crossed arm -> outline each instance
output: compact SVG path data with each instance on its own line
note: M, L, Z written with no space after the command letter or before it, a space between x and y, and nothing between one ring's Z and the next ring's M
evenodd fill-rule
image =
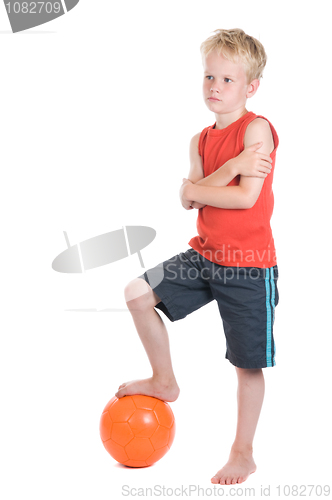
M199 134L193 137L190 146L190 169L189 178L185 179L180 189L181 204L188 210L194 208L202 208L206 205L229 209L245 209L250 208L256 203L266 177L270 171L272 162L270 155L274 148L273 138L269 124L265 119L257 118L248 125L244 139L245 149L241 154L227 162L212 174L204 178L202 160L198 152L198 144ZM226 186L238 174L242 175L238 186Z

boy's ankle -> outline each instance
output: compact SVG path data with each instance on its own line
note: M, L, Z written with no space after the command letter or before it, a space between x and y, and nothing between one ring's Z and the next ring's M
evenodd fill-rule
M160 385L167 387L172 385L176 384L176 381L174 375L168 374L153 374L152 379L152 380Z
M252 454L253 452L253 448L252 444L247 444L234 442L231 448L231 451L234 452L246 454Z

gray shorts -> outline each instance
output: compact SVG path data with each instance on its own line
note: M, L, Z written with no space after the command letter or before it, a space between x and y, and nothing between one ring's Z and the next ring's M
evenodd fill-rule
M234 365L241 368L261 368L275 366L275 344L273 334L273 328L275 313L275 307L279 301L279 295L277 287L278 269L276 265L270 268L244 267L234 267L224 266L211 262L196 251L191 248L186 251L176 255L139 276L147 282L161 300L155 307L160 310L173 322L185 317L213 300L217 301L219 310L223 323L226 340L226 358Z

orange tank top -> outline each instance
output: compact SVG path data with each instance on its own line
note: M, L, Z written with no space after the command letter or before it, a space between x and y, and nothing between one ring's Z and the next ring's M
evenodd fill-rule
M277 262L274 241L270 224L274 203L272 185L276 156L276 152L279 142L277 134L271 123L267 120L270 125L274 142L274 149L270 156L273 160L271 172L265 179L259 196L254 206L249 209L226 209L214 207L207 205L198 211L197 224L198 236L193 237L188 244L205 258L220 265L227 266L254 267L263 268L275 266ZM249 112L224 129L214 129L215 124L204 129L200 136L198 149L203 161L204 177L208 176L218 169L228 160L237 156L244 150L244 136L248 124L256 118L265 118L252 112ZM239 185L240 175L237 175L228 185Z

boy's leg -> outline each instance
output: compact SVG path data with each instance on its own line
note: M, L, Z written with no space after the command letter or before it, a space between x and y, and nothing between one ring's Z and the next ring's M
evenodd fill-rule
M130 381L119 386L119 389L115 396L120 398L126 395L137 394L142 394L155 397L170 402L176 400L179 395L180 390L176 381L172 367L169 342L167 330L161 317L153 307L160 302L160 299L145 280L138 278L128 284L125 290L125 298L134 322L138 333L148 356L152 368L153 374L151 378L140 380Z
M244 482L251 473L255 472L256 466L252 456L253 446L253 440L263 401L265 388L264 378L262 369L245 369L236 367L238 379L238 389L237 393L238 407L238 414L236 436L230 452L228 463L211 479L212 483L226 485L240 483Z
M176 255L152 268L128 284L125 290L125 298L136 327L149 359L153 374L149 379L132 381L121 385L115 395L119 398L126 395L137 394L143 394L153 396L166 401L175 401L179 395L180 390L176 381L172 367L168 334L162 319L154 308L160 309L171 321L180 320L213 300L213 296L210 289L208 271L208 262L197 252L191 248L186 251Z
M226 357L236 368L238 379L238 418L236 435L227 464L211 479L212 483L229 484L241 483L247 479L250 474L256 470L256 466L252 457L252 444L263 401L265 386L262 368L275 366L275 347L273 333L274 311L279 299L277 286L278 272L277 266L270 268L229 268L221 265L220 280L214 280L211 284L223 321L227 347Z

